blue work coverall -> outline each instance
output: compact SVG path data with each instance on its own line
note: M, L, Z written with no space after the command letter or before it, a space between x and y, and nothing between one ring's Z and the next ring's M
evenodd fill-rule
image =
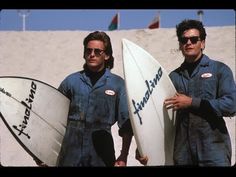
M235 115L236 109L236 87L232 72L229 67L221 62L212 60L205 55L203 55L201 60L189 77L189 75L186 67L184 67L184 63L178 68L170 73L170 77L177 91L186 95L192 97L192 104L190 108L186 109L181 109L177 111L176 124L176 132L174 152L174 161L176 165L188 165L211 166L226 166L231 165L231 142L223 116L227 116L229 117Z
M111 126L117 122L119 127L119 135L125 123L129 120L127 100L126 95L124 81L121 77L111 73L107 68L105 72L93 87L89 78L84 71L74 73L65 78L58 89L69 98L71 102L68 119L67 128L58 160L58 166L105 166L104 159L100 156L114 156L109 158L113 158L111 161L115 160L115 156L113 140L111 134ZM93 134L100 131L100 130L104 131L96 134ZM95 146L100 143L99 148Z

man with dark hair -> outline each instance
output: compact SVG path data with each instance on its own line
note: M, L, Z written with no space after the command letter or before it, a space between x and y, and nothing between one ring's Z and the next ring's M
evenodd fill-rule
M58 161L58 166L126 166L127 158L131 141L133 134L129 118L127 101L124 80L117 75L111 73L110 71L113 67L114 60L111 42L109 36L103 32L96 31L89 34L84 40L84 60L85 58L84 70L72 74L66 77L59 86L59 90L71 100L66 131ZM113 139L111 133L111 128L117 121L119 128L119 134L122 138L122 148L119 156L116 160Z
M184 57L184 61L180 67L170 73L170 77L177 91L176 95L173 97L165 100L164 105L168 108L173 108L177 111L176 124L176 132L174 152L174 163L177 165L215 166L231 166L231 143L227 128L223 117L229 117L235 115L236 111L236 88L232 72L228 66L221 62L211 59L203 53L205 46L206 31L201 22L196 20L185 20L176 26L176 30L179 43L179 47Z

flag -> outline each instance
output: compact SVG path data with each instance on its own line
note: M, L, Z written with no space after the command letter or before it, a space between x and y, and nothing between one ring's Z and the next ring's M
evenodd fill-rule
M118 12L113 18L108 28L108 30L112 31L113 30L117 30L118 28L118 19L119 21L118 16Z
M158 17L157 15L149 25L148 28L151 29L159 28L160 26L160 17L158 13Z

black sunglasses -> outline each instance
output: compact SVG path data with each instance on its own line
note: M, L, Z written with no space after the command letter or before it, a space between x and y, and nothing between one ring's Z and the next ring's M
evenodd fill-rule
M96 48L86 48L85 51L85 55L91 55L93 51L95 55L95 56L99 57L99 56L103 55L102 54L105 50L100 49Z
M202 41L201 40L199 36L193 36L191 37L183 37L179 38L179 42L183 44L185 44L189 41L187 40L190 40L192 44L196 44L198 41Z

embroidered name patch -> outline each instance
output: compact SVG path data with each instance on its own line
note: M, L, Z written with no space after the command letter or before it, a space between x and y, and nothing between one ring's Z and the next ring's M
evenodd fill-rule
M115 91L111 90L107 90L106 89L105 94L112 96L116 95L115 94Z
M212 77L212 73L204 73L200 76L203 78L208 78Z

